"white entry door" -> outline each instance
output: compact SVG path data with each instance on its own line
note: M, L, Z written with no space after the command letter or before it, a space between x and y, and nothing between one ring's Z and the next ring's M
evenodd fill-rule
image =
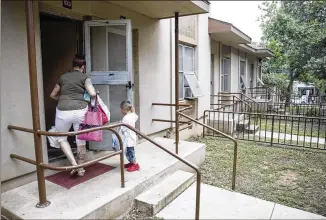
M132 87L133 83L132 70L132 36L131 20L99 20L97 21L89 21L85 22L85 40L86 70L92 80L96 90L100 92L100 96L103 101L108 107L111 113L110 122L115 122L121 120L120 103L125 100L130 100L133 104L133 96ZM111 132L104 132L103 137L103 141L99 143L90 142L90 149L97 150L112 150Z

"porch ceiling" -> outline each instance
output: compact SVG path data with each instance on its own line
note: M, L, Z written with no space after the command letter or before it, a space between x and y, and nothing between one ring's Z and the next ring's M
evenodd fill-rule
M136 12L152 18L162 19L165 18L171 18L175 16L175 12L179 12L179 16L184 16L197 14L208 13L209 11L209 1L189 1L191 0L183 1L153 1L126 1L121 0L117 1L108 1L111 3Z
M261 48L254 45L248 44L240 44L239 46L241 49L242 50L246 52L254 55L261 58L272 57L274 56L274 53L270 50L266 48Z
M251 43L251 38L247 35L231 24L223 21L218 20L211 18L209 18L209 24L208 31L210 35L213 40L220 41L227 44L244 44Z

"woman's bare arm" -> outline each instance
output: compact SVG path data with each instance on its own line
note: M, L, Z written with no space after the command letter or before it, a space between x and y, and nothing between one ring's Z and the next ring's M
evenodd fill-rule
M61 89L59 85L57 84L56 84L53 90L50 95L50 99L51 98L55 100L58 100L60 89Z
M96 96L96 92L94 87L92 83L90 78L87 78L85 82L85 88L88 93L91 97L95 97Z

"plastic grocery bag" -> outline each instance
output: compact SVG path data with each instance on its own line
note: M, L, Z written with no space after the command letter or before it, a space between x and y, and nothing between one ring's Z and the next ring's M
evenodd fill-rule
M120 146L119 141L116 135L113 133L112 136L112 146L113 150L117 151L120 150Z
M57 137L51 136L47 136L48 139L51 147L56 148L60 148L60 144L57 139ZM56 132L56 128L53 126L52 125L51 129L48 130L48 132Z

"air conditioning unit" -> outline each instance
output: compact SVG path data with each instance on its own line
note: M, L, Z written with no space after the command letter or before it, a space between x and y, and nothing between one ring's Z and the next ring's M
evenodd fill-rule
M185 87L184 93L185 91L184 97L187 99L193 99L194 97L190 88L191 87Z

